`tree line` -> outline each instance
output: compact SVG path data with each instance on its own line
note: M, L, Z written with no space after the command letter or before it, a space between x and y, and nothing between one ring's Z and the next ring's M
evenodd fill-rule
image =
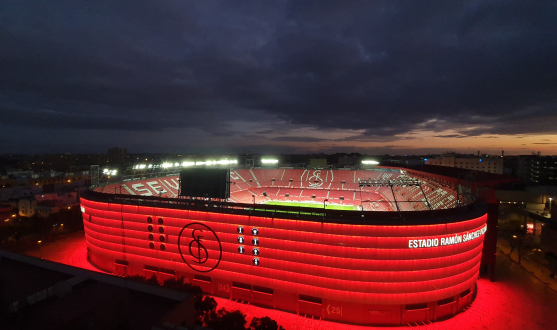
M239 310L229 311L224 308L217 309L218 304L215 299L209 296L204 296L200 287L186 282L183 276L177 279L173 278L167 279L161 284L154 274L150 279L140 275L128 276L128 279L138 282L152 285L161 286L165 288L194 295L195 312L196 324L216 330L285 330L276 321L267 316L259 318L255 317L251 320L250 325L246 327L247 322L246 315Z

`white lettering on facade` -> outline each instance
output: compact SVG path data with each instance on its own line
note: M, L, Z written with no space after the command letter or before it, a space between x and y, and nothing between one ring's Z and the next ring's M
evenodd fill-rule
M463 243L480 237L485 234L487 229L487 225L483 225L485 226L473 232L467 232L463 234L445 237L430 239L412 239L408 241L408 248L417 248L430 247L445 246Z

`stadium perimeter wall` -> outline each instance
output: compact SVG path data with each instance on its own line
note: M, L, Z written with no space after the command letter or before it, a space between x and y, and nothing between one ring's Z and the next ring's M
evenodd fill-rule
M161 281L173 277L184 276L188 282L199 285L205 293L334 321L372 325L384 324L395 325L432 321L455 314L471 302L480 267L487 216L485 210L476 208L449 218L432 216L431 224L413 224L410 216L388 224L362 224L339 221L304 220L282 217L230 213L219 209L196 210L160 203L148 202L149 197L133 196L146 199L133 203L84 195L81 200L89 260L99 268L117 274L155 276Z

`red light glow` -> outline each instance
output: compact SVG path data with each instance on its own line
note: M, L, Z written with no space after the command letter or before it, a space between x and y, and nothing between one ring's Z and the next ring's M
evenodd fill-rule
M480 231L486 225L487 215L459 222L425 225L358 225L239 215L211 212L98 202L81 198L85 232L91 262L100 268L111 272L151 276L154 272L162 279L174 276L184 276L210 294L224 297L251 301L265 306L347 322L363 324L405 324L414 320L427 320L453 314L468 304L479 272L484 235L458 244L409 249L409 240L436 239ZM209 258L219 254L219 246L222 245L222 259L215 269L207 273L196 272L182 260L178 246L186 246L192 241L191 234L178 239L182 227L194 222L206 225L219 236L220 244L210 235L204 236L203 247L207 249ZM252 243L252 228L258 228L259 265L253 266ZM243 245L238 243L238 226L245 228ZM237 287L234 282L247 283L253 290ZM147 221L148 217L163 219L164 223ZM436 303L447 298L454 299L441 306ZM239 244L245 246L246 254L238 253ZM405 305L426 304L414 310ZM335 313L326 312L327 305L335 307ZM195 279L194 274L206 276L203 281ZM303 300L301 296L315 297L314 301ZM255 287L263 287L267 293L255 291ZM163 244L158 237L163 231L165 236ZM152 272L153 267L162 270Z

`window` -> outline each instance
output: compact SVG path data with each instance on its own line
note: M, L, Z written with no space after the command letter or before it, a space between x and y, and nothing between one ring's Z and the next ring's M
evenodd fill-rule
M304 301L313 303L318 304L322 304L322 300L321 298L304 295L299 295L299 299L300 301Z
M158 272L159 270L159 268L154 266L146 265L144 266L144 270L146 270Z
M251 290L251 285L249 284L238 282L233 282L232 286L235 288L238 288L247 290Z
M472 292L468 289L466 290L460 294L460 297L463 298L467 296L467 295L471 293Z
M428 308L426 303L422 303L420 304L416 304L406 305L406 310L413 310L426 309Z
M256 286L254 286L252 291L259 292L267 294L273 294L273 289L264 287Z
M212 280L210 276L200 275L196 275L198 274L194 275L194 280L195 280L211 283L211 279Z
M439 300L437 303L437 305L444 305L454 302L454 298L452 297L448 298L442 300Z
M175 270L165 269L166 268L161 268L160 271L162 273L173 275L175 275Z

